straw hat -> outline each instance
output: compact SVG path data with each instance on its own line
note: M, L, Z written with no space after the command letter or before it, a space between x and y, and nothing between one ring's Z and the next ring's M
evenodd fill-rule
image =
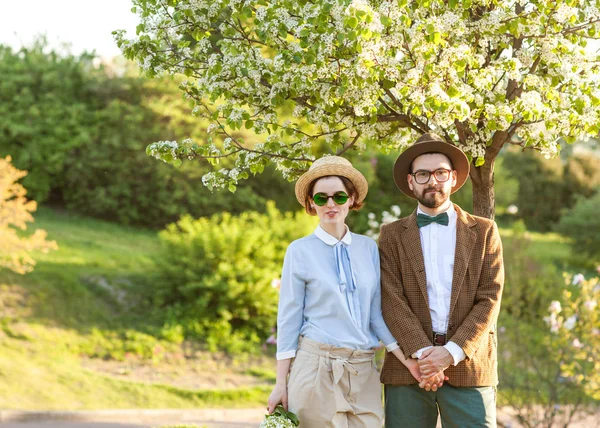
M411 146L399 155L395 163L393 171L393 175L396 186L405 194L415 200L415 195L408 185L407 179L407 175L411 173L411 166L414 159L423 154L430 153L441 153L447 156L452 163L453 169L457 171L457 183L452 189L451 194L460 189L468 179L470 167L470 162L464 153L457 147L446 142L436 134L432 133L425 133Z
M296 183L295 188L295 192L297 199L302 206L305 206L306 198L310 184L315 180L322 177L331 176L340 176L348 178L354 185L358 193L357 202L362 202L366 196L368 191L368 184L363 174L353 167L349 161L339 156L327 156L319 159L314 162L306 173L301 176Z

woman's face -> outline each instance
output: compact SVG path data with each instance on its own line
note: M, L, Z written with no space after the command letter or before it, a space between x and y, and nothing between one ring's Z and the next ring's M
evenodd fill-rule
M354 197L350 197L343 205L337 205L332 198L328 198L327 203L322 206L318 206L311 200L311 205L316 212L320 220L321 225L336 225L345 223L345 219L348 214L349 209L352 205L354 201ZM337 192L343 192L348 194L348 191L343 184L342 180L338 177L331 176L333 177L324 177L318 180L315 184L312 192L312 196L318 193L323 193L328 196L332 196Z

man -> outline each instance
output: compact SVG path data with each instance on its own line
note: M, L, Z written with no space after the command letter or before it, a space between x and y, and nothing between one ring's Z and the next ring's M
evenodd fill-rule
M504 278L501 242L496 224L491 220L471 215L450 202L450 194L456 192L468 179L469 161L461 150L431 133L424 135L398 157L394 167L394 180L399 190L418 201L418 208L409 216L382 227L379 240L381 265L382 308L385 321L407 358L417 358L423 380L420 386L407 369L393 356L387 354L380 378L385 385L385 427L435 427L439 413L444 427L496 427L495 388L497 384L497 355L496 326ZM429 379L442 370L447 378L446 384L435 391Z

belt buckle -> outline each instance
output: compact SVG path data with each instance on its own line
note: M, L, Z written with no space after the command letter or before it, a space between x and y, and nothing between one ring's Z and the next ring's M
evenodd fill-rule
M446 334L444 333L434 333L433 342L434 342L434 346L442 346L446 344Z

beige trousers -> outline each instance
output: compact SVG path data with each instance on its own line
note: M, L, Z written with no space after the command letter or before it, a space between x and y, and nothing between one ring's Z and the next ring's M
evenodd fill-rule
M356 350L332 346L301 337L298 352L292 364L288 382L288 398L289 410L297 414L300 422L299 428L381 428L383 421L383 411L381 389L379 374L374 361L374 350Z

